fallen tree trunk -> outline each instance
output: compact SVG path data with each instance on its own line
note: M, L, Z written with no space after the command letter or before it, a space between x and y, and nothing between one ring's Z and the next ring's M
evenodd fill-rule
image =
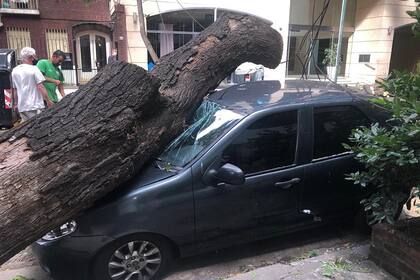
M90 206L93 202L136 174L147 161L161 152L165 145L182 131L186 121L200 104L204 96L241 63L249 61L273 68L279 64L282 52L282 40L280 34L271 28L268 23L251 16L226 14L192 41L161 59L151 76L138 66L120 62L107 66L86 85L70 96L65 97L60 103L14 130L0 136L0 265L48 231L60 225Z

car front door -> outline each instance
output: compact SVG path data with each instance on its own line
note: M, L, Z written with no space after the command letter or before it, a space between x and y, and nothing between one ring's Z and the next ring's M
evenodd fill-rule
M360 166L354 159L354 155L344 148L343 143L349 143L348 139L353 129L360 126L368 126L371 121L355 106L350 104L348 105L326 106L314 106L313 111L313 146L312 161L305 170L305 185L303 189L301 203L301 208L310 210L317 216L327 218L341 217L346 214L352 214L359 203L360 199L363 195L363 189L358 185L354 185L352 181L346 180L346 177L352 172L359 170Z
M303 167L296 164L298 144L298 110L291 111L272 113L242 125L223 139L198 162L193 167L197 241L203 246L226 245L241 240L259 238L284 230L294 223L301 217L298 212L298 201L299 189L303 182L304 176ZM216 170L227 163L232 164L238 167L244 172L245 182L239 185L233 185L219 180L209 184L206 178L211 170ZM246 239L238 239L239 236Z

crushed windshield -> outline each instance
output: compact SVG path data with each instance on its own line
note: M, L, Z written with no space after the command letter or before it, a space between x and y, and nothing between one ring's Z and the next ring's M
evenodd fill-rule
M242 118L243 116L232 111L223 108L218 104L209 100L205 100L197 110L193 118L192 123L183 133L168 145L168 146L160 156L159 160L173 167L183 167L186 165L203 150L210 145L226 131L232 127L236 121Z

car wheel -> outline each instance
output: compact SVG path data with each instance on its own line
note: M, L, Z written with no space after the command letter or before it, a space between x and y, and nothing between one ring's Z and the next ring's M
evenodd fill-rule
M96 280L156 280L161 278L167 271L173 258L173 252L171 247L165 239L146 235L136 235L119 239L106 247L101 251L96 259L94 267L94 275Z

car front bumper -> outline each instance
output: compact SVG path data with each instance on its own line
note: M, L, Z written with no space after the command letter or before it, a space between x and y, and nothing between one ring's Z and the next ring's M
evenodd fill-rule
M41 268L55 279L60 280L93 280L91 276L94 258L100 249L108 243L113 241L113 239L105 236L90 236L86 237L66 236L62 238L54 241L46 241L41 239L32 244L32 249L39 262Z

